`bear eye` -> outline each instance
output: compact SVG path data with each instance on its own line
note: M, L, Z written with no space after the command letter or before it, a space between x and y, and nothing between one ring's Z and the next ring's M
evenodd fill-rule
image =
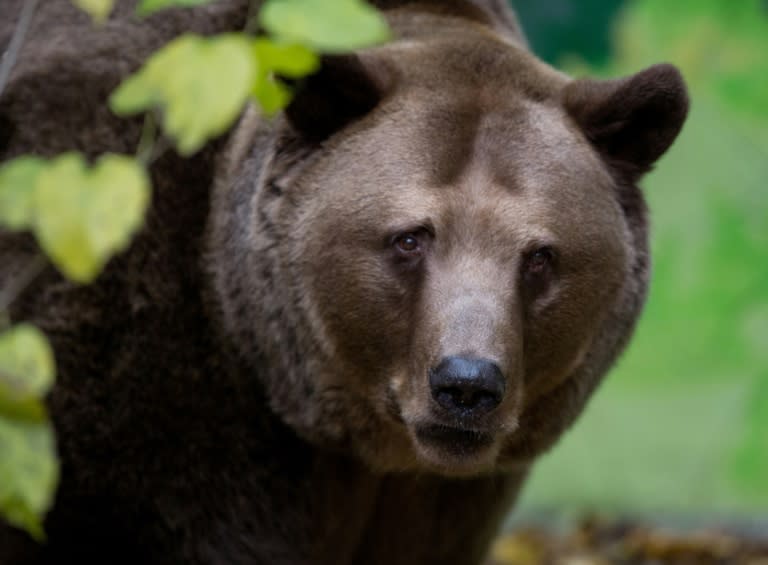
M537 249L530 253L527 258L525 264L525 274L534 276L544 274L552 264L554 260L554 251L549 247L545 246Z
M556 253L550 246L541 246L533 250L525 255L522 265L522 280L524 293L529 299L533 299L545 293L549 287L554 275L554 268L556 261Z
M409 229L401 229L395 232L391 232L386 241L389 257L392 262L399 270L407 272L418 272L424 261L424 259L430 249L434 236L434 232L428 227L418 225Z
M522 280L527 296L534 297L543 294L549 286L554 276L554 269L557 257L555 252L550 246L541 246L526 254L522 266Z
M420 253L421 249L420 233L416 232L407 232L401 234L396 237L393 243L396 250L402 255L407 257L411 257Z

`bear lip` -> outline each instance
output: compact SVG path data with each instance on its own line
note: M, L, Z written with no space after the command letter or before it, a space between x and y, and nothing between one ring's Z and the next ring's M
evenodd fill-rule
M490 446L494 443L494 436L486 432L464 428L460 428L436 424L429 424L416 427L415 432L416 436L420 442L437 448L454 456L464 456L471 455Z

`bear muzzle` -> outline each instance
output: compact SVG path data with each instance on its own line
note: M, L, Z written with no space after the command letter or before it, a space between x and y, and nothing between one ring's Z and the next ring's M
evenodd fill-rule
M458 356L444 356L434 367L427 371L427 397L422 397L420 413L416 418L406 418L418 451L426 460L443 468L459 472L465 470L469 472L492 463L502 442L516 427L517 419L513 413L518 403L499 364L487 358L467 354Z

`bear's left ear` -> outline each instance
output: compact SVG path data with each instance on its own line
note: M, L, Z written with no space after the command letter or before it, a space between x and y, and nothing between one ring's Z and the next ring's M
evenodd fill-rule
M687 115L689 103L686 86L680 73L674 66L660 63L627 78L612 80L575 80L564 89L563 102L566 110L575 120L588 138L610 165L627 176L629 181L633 182L650 169L654 162L669 148L681 129Z

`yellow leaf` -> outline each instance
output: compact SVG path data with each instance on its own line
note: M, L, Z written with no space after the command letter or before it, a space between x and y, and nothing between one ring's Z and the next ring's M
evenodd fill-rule
M260 21L264 28L276 37L290 42L299 43L320 51L332 53L349 51L374 45L386 41L389 37L389 29L383 15L363 0L267 0L260 11Z
M186 35L176 39L154 54L137 74L130 78L114 92L110 100L111 110L120 115L128 115L154 107L163 110L163 128L175 140L180 154L189 155L196 152L209 140L227 131L242 110L248 98L255 76L255 63L250 39L240 34L223 34L211 37Z
M260 80L256 81L252 93L253 97L257 100L265 115L270 116L287 106L291 99L291 91L284 85L279 82L270 75L260 76Z
M129 244L131 237L141 226L149 197L149 181L145 172L133 159L117 155L105 155L93 170L90 179L92 190L86 227L91 245L98 256L107 257L117 251L124 249Z
M6 163L0 169L0 223L11 230L28 229L32 224L34 216L34 194L39 174L45 166L45 161L37 157L25 156Z
M0 335L0 398L6 398L16 402L32 398L38 399L44 396L52 385L55 371L54 367L53 352L45 336L35 327L29 324L21 324L1 334Z
M55 451L54 435L43 404L42 399L53 384L54 372L53 352L44 335L36 328L28 324L21 324L0 335L0 514L7 522L25 530L36 539L43 540L42 522L44 513L50 508L58 479L58 463Z
M258 38L253 41L253 54L257 70L252 89L251 94L259 104L266 115L272 115L287 106L291 99L292 93L288 87L277 79L276 74L288 78L298 78L310 74L319 68L320 64L319 57L309 49L301 45L280 43L267 38Z
M59 467L56 451L54 433L49 421L34 422L10 420L0 415L0 514L7 522L25 530L35 539L40 541L44 539L42 524L45 513L52 505L59 476Z
M279 43L267 38L261 37L253 40L253 52L260 68L278 73L282 76L290 78L298 78L310 74L318 69L320 65L320 59L315 53L306 47L298 44Z
M100 24L106 21L113 10L114 4L114 0L72 0L75 5L90 15L96 24Z
M93 169L89 170L80 154L65 154L52 161L39 177L35 200L37 215L35 228L39 242L56 266L68 277L78 282L88 283L95 278L111 255L125 248L133 234L138 228L149 201L149 181L146 173L136 161L125 156L109 155L102 157Z
M213 0L141 0L137 8L137 13L141 16L147 16L157 11L173 7L191 7L208 3L209 3Z

